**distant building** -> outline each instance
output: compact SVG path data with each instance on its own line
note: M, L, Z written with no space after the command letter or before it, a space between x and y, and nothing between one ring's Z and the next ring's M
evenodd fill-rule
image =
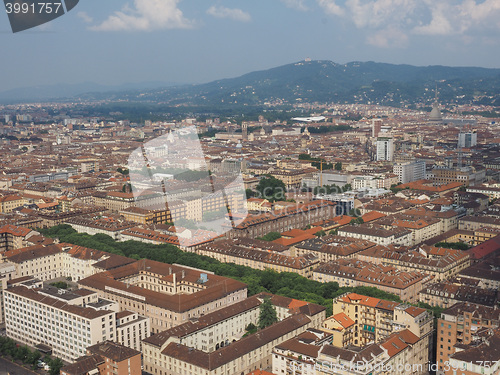
M378 137L381 130L382 124L382 120L380 119L373 119L372 122L372 137L376 138L377 137Z
M403 183L403 184L419 180L425 179L426 165L425 161L420 160L416 160L416 161L397 164L394 165L393 170L394 174L397 174L399 183Z
M439 104L436 97L436 101L434 102L433 107L430 113L428 123L434 125L441 125L443 124L443 120L441 112L439 108Z
M458 144L459 147L465 148L469 148L473 147L477 145L477 132L478 131L474 130L472 131L459 133Z
M376 147L376 160L379 161L392 161L393 159L394 153L394 149L393 138L391 137L385 136L387 137L379 137L377 138Z

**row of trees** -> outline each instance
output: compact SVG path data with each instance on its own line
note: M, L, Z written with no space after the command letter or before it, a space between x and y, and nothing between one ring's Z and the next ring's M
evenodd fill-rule
M268 269L264 271L230 263L224 263L212 258L189 252L185 252L170 244L154 245L136 241L130 241L118 242L109 236L102 234L90 235L82 233L78 233L68 225L60 225L49 229L40 230L47 236L59 238L61 242L65 242L129 257L135 259L140 259L144 258L171 264L175 263L214 272L215 274L236 279L248 284L248 294L252 295L262 292L267 292L283 296L307 301L325 306L329 316L332 312L332 299L346 292L352 292L383 299L401 302L398 296L384 292L374 287L341 287L335 282L323 283L311 280L294 273L279 273Z
M4 336L0 336L0 354L15 361L19 361L26 365L30 365L33 370L37 369L38 361L42 360L42 354L37 350L32 351L28 346L24 345L23 346L19 345L12 339ZM52 358L49 356L44 356L43 361L50 367L49 374L52 375L58 375L64 364L60 358Z

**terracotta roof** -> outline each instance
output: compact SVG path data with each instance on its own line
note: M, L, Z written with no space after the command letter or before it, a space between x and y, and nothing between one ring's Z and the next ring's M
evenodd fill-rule
M130 358L141 355L141 352L131 348L112 341L107 341L88 347L87 346L87 351L94 354L99 355L105 358L108 358L116 362L121 362Z

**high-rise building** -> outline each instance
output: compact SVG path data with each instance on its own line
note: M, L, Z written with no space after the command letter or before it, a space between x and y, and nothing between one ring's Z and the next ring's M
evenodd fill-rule
M382 124L382 120L380 119L373 119L372 122L372 137L378 137L381 130Z
M474 130L473 131L463 132L459 133L458 144L459 147L465 148L469 148L473 147L477 145L477 132L478 131Z
M416 160L412 162L401 163L395 164L393 168L393 172L398 175L398 181L403 184L419 180L425 179L426 165L425 161L420 160Z
M394 147L393 138L389 136L384 136L386 137L379 137L377 138L376 147L377 151L376 152L376 160L379 161L391 161L393 160L394 152Z

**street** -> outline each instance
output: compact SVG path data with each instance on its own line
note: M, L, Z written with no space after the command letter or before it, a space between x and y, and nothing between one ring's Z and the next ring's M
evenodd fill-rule
M8 374L13 375L38 375L38 373L27 369L22 367L3 358L0 358L0 375L4 375Z

